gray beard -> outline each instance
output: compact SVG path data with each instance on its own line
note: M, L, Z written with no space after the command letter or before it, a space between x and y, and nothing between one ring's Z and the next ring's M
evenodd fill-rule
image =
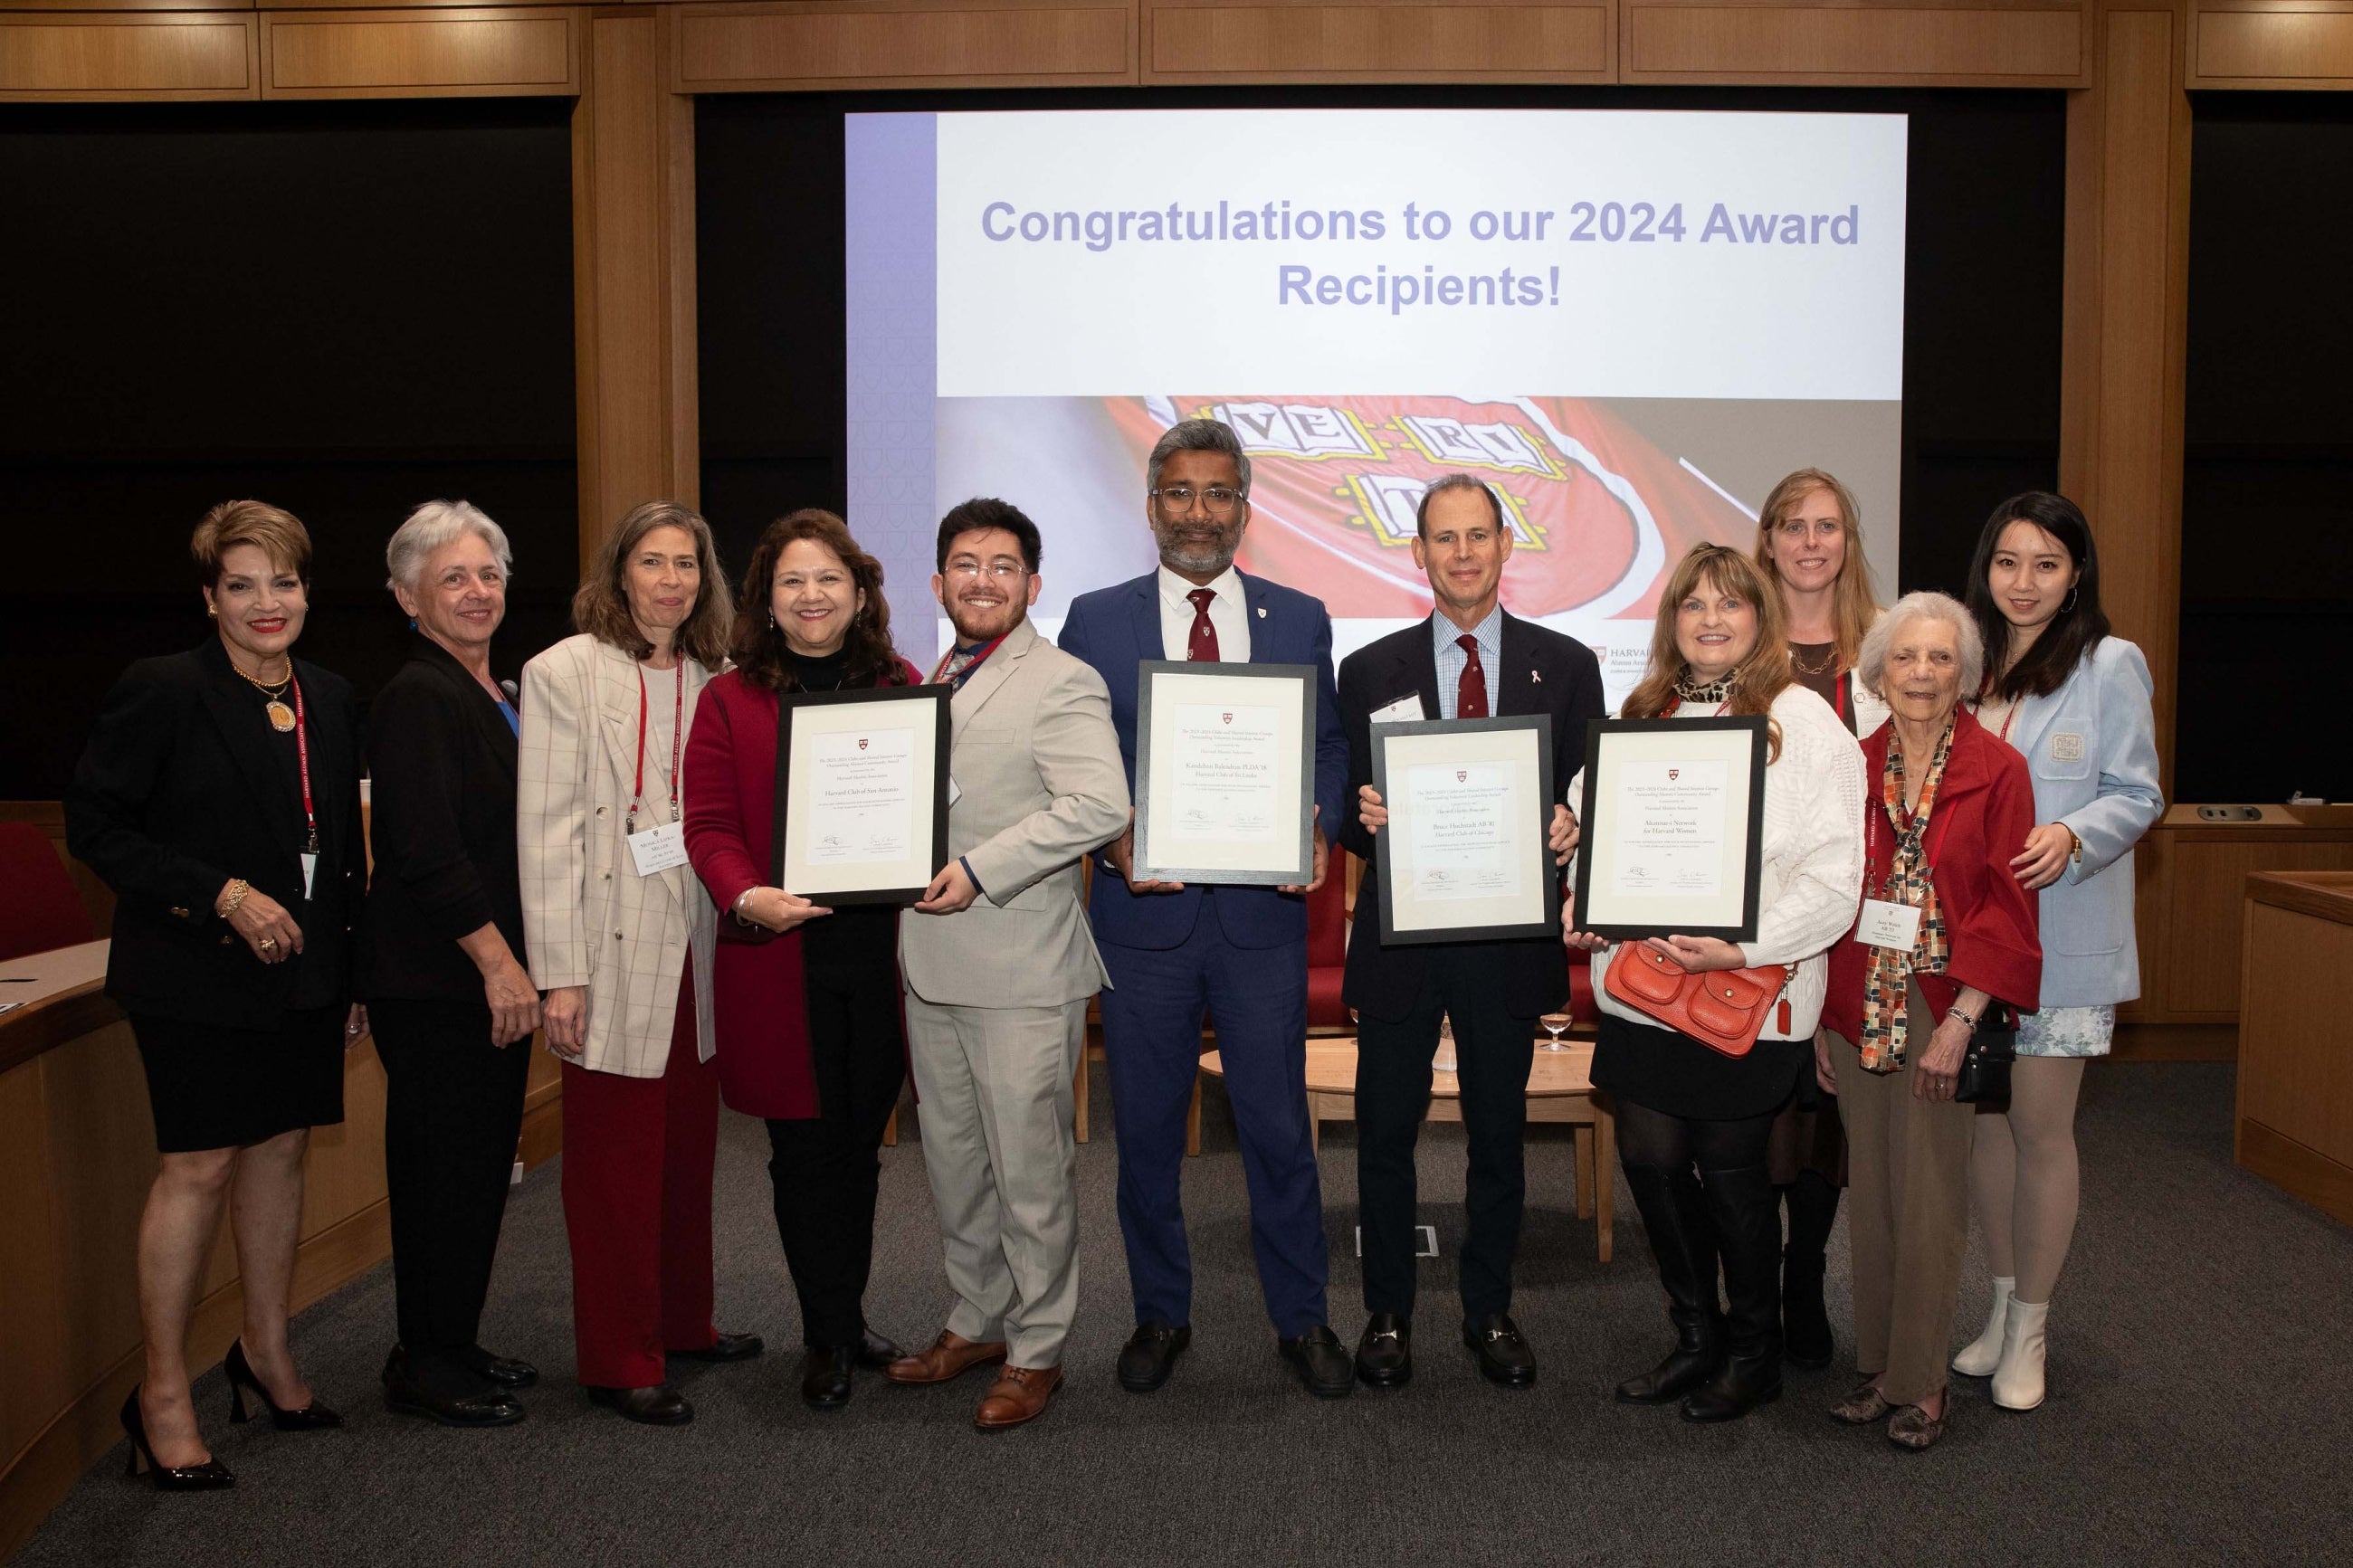
M1222 574L1235 559L1232 552L1189 553L1176 546L1167 546L1161 552L1164 563L1179 572L1213 575Z

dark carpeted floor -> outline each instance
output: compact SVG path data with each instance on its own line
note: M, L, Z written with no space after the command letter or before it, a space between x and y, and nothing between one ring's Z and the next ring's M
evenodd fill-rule
M566 1563L2064 1563L2068 1564L2353 1561L2353 1234L2231 1165L2228 1067L2100 1064L2088 1075L2082 1117L2084 1218L2052 1319L2052 1399L2030 1415L1995 1411L1981 1384L1961 1380L1949 1436L1925 1457L1829 1421L1851 1364L1791 1376L1784 1400L1724 1429L1612 1403L1611 1385L1662 1353L1667 1334L1642 1231L1620 1189L1615 1263L1598 1264L1591 1226L1575 1220L1565 1133L1534 1134L1517 1315L1544 1361L1538 1386L1514 1393L1482 1384L1456 1342L1451 1262L1425 1259L1417 1380L1402 1392L1316 1404L1277 1361L1250 1267L1241 1173L1221 1091L1210 1087L1202 1157L1186 1167L1197 1279L1193 1348L1165 1391L1137 1397L1117 1389L1111 1363L1132 1322L1115 1215L1110 1108L1098 1067L1092 1143L1082 1150L1083 1304L1062 1393L1037 1424L990 1436L968 1426L986 1377L922 1391L864 1381L847 1412L819 1416L796 1397L797 1325L767 1209L764 1137L755 1122L727 1118L718 1174L721 1325L765 1334L771 1353L745 1366L678 1369L700 1415L684 1430L645 1430L590 1408L573 1386L568 1274L554 1166L535 1173L515 1194L484 1341L543 1368L525 1426L491 1433L456 1433L388 1415L374 1395L393 1316L389 1268L380 1268L301 1316L295 1346L317 1388L351 1419L344 1432L311 1436L228 1426L217 1371L196 1387L212 1443L240 1480L231 1494L166 1498L123 1479L121 1450L85 1479L20 1555L22 1564ZM919 1146L887 1151L871 1321L912 1347L937 1331L947 1303ZM1353 1247L1355 1159L1351 1129L1331 1127L1322 1152L1337 1331L1351 1342L1362 1321ZM1449 1254L1461 1237L1461 1129L1441 1127L1424 1139L1424 1209ZM1847 1353L1844 1226L1832 1244L1832 1312ZM1986 1270L1972 1255L1958 1336L1980 1323Z

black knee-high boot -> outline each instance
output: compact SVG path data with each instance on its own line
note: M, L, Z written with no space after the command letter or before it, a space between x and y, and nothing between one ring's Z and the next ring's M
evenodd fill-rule
M1802 1170L1793 1183L1780 1190L1788 1211L1788 1237L1782 1258L1781 1311L1785 1356L1791 1363L1810 1369L1828 1365L1834 1353L1834 1341L1824 1301L1825 1250L1840 1203L1839 1189L1819 1173Z
M1757 1405L1778 1398L1781 1391L1780 1298L1778 1262L1780 1237L1778 1205L1765 1168L1758 1166L1702 1173L1702 1181L1722 1258L1727 1306L1726 1356L1716 1373L1683 1401L1682 1413L1687 1419L1709 1423L1740 1418Z
M1620 1384L1615 1393L1620 1402L1644 1405L1669 1404L1709 1380L1723 1363L1725 1334L1716 1295L1717 1249L1708 1203L1694 1173L1627 1164L1623 1170L1650 1238L1677 1336L1676 1346L1655 1369Z

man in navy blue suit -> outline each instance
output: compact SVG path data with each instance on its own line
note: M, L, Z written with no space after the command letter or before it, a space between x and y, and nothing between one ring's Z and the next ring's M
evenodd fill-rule
M1304 1085L1306 894L1327 872L1326 832L1338 821L1347 756L1332 671L1330 616L1318 599L1235 571L1231 563L1249 521L1250 461L1233 430L1219 421L1194 418L1170 427L1149 455L1145 511L1162 557L1155 573L1073 600L1060 644L1104 677L1131 788L1134 789L1139 662L1164 658L1313 666L1317 672L1313 881L1298 889L1133 880L1133 831L1107 847L1093 881L1089 914L1112 984L1100 994L1119 1156L1118 1205L1138 1326L1119 1358L1120 1383L1133 1393L1159 1388L1189 1340L1191 1268L1179 1197L1185 1123L1198 1069L1204 1013L1213 1019L1237 1124L1250 1203L1253 1250L1280 1352L1318 1397L1344 1397L1353 1385L1353 1359L1326 1322L1327 1251Z

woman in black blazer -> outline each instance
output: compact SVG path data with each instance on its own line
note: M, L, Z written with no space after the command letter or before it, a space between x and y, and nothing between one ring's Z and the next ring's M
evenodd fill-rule
M530 1037L539 1024L539 998L517 956L523 949L515 818L519 716L490 672L489 645L503 616L510 551L499 526L467 502L434 501L416 510L387 545L390 587L421 639L374 703L365 738L371 773L375 897L361 931L358 993L369 1002L387 1083L385 1148L399 1337L384 1371L389 1407L453 1426L506 1426L524 1418L512 1392L537 1381L533 1366L484 1351L478 1338L521 1123Z
M69 847L116 892L107 990L129 1016L147 1076L160 1160L141 1224L137 1267L145 1347L143 1380L122 1406L122 1425L162 1489L227 1487L234 1478L209 1457L190 1399L184 1341L229 1194L245 1297L242 1335L227 1353L233 1419L245 1419L245 1389L258 1394L282 1430L340 1426L295 1368L287 1342L288 1299L299 1233L309 1128L343 1121L343 1053L365 1030L365 1013L352 1005L350 931L364 890L355 700L346 681L290 654L304 626L311 544L295 517L255 500L218 505L197 526L190 545L217 636L191 652L132 664L100 709L66 802Z

